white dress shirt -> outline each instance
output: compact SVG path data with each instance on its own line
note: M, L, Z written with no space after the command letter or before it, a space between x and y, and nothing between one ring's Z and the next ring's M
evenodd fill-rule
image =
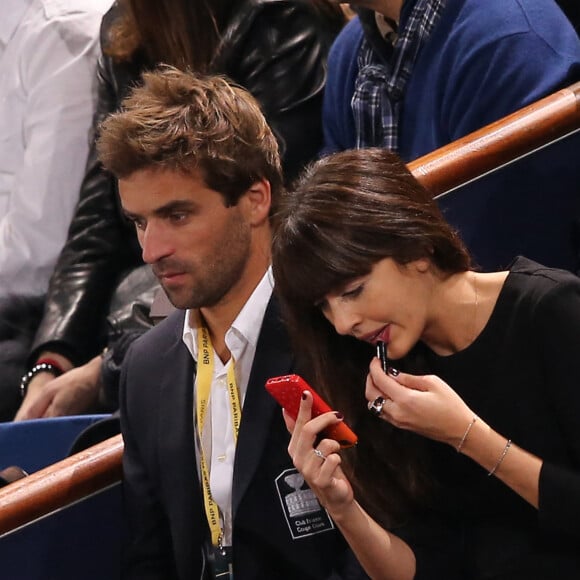
M235 449L235 439L233 431L230 401L227 386L227 370L231 360L225 365L215 353L214 358L214 370L207 417L203 429L201 444L210 467L210 487L212 497L219 507L222 521L223 544L227 546L231 545L232 537L231 504ZM270 268L264 276L225 335L225 342L235 362L235 373L242 409L264 315L273 290L273 276ZM189 309L185 317L183 339L194 359L198 360L197 335L197 328L190 326ZM199 459L199 440L196 444ZM193 413L195 422L195 395Z
M89 147L89 133L96 102L96 61L99 50L99 30L102 17L113 0L1 0L0 33L0 297L9 293L28 294L41 294L46 291L49 278L63 244L78 196Z

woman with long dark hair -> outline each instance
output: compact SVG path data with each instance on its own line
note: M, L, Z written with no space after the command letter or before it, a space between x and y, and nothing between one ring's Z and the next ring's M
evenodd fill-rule
M396 156L380 148L339 153L324 159L311 167L281 203L273 245L273 266L277 289L296 350L306 376L360 436L357 448L340 452L337 442L317 436L323 428L342 419L331 413L310 420L311 397L305 393L297 421L286 420L293 434L289 450L295 463L352 546L371 578L511 579L550 578L556 569L561 578L577 578L580 571L578 520L580 516L579 357L580 281L570 273L545 267L519 256L505 272L477 273L461 241L442 216L436 204ZM386 373L373 355L380 343L386 344Z

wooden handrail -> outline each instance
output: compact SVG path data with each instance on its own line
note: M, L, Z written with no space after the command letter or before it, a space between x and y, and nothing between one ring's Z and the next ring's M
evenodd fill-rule
M580 126L580 83L576 83L454 142L412 162L408 166L417 179L436 196L566 135ZM123 441L119 435L0 489L0 535L4 534L112 485L121 480Z
M121 435L118 435L8 485L0 490L0 535L7 533L63 507L68 506L85 497L102 490L119 481L122 475L122 465L123 442Z
M552 94L470 134L409 163L408 167L417 179L435 196L459 186L495 168L506 164L538 148L562 137L580 127L580 82Z

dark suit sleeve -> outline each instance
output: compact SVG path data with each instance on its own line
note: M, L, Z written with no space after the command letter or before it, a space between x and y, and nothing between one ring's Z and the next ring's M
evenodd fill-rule
M121 425L125 447L123 458L123 467L124 505L127 528L127 537L123 552L122 579L149 580L170 580L178 577L175 569L169 525L159 500L160 495L157 490L159 483L152 474L158 473L158 469L153 471L150 462L154 460L149 457L147 462L144 456L144 449L152 449L151 433L156 432L154 428L155 417L146 416L149 403L139 404L138 397L131 395L137 390L135 382L136 372L135 351L132 347L128 352L121 376L120 408L121 412Z

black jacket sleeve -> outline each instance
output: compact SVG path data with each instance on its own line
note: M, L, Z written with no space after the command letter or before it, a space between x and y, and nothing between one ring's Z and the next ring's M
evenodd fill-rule
M546 412L555 412L566 446L559 461L544 461L540 474L539 489L539 522L544 531L562 539L573 540L576 544L580 538L578 523L580 516L580 435L578 419L580 408L580 391L578 387L580 378L580 359L578 355L580 319L580 282L567 273L570 280L555 287L538 306L536 329L538 338L541 342L541 352L544 358L543 363L549 371L550 384L546 386Z
M82 364L98 353L104 346L106 334L106 315L113 292L122 274L141 264L141 255L133 228L126 222L120 210L115 178L103 169L97 157L96 146L99 125L106 116L117 109L121 100L137 75L133 63L117 67L109 57L101 56L97 68L98 102L93 124L92 142L77 207L69 229L67 240L62 250L50 281L43 318L34 340L31 361L42 350L53 350L66 356L76 364ZM101 37L108 31L109 19L115 16L109 12L103 21Z
M226 38L215 67L248 90L259 102L266 118L279 142L286 181L291 181L307 163L315 159L322 143L322 122L321 113L323 94L326 78L326 64L328 52L337 32L336 23L324 19L312 11L307 3L294 1L278 1L274 2L256 2L253 16L248 18L241 12L229 30L233 43Z

